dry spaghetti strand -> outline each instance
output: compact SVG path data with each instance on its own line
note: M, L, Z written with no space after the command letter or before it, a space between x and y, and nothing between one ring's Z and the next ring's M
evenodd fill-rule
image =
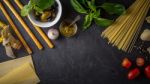
M108 39L108 43L112 44L112 45L117 47L117 48L126 52L127 52L131 51L137 38L140 31L145 18L150 6L149 3L150 5L150 0L136 0L128 9L126 14L125 15L121 15L114 23L105 30L102 32L101 37L106 38Z

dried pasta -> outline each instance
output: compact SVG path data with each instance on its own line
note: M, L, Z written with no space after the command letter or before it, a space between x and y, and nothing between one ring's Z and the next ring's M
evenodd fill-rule
M143 23L150 6L150 0L137 0L127 9L126 14L122 15L110 26L102 32L101 37L106 38L108 39L108 43L113 45L114 46L118 47L117 48L126 52L131 52L135 43L141 28L141 26Z

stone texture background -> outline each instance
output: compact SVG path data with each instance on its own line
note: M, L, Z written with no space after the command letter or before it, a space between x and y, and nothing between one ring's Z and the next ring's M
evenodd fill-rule
M29 22L27 18L23 18L33 32L43 45L45 49L41 51L37 49L37 48L31 39L27 34L23 28L19 23L12 13L8 8L3 2L4 1L0 0L5 6L5 7L9 13L14 22L15 23L25 39L32 49L33 51L32 58L33 56L33 62L34 62L37 74L41 80L41 84L146 84L150 83L150 80L146 79L144 75L143 75L137 79L132 81L128 80L127 79L126 77L128 70L123 69L120 64L122 59L125 57L128 57L135 61L136 56L141 55L138 51L134 50L132 53L128 54L118 50L114 47L111 47L111 45L108 45L106 40L105 40L100 37L100 33L105 29L100 27L93 23L93 25L86 31L81 31L82 23L83 19L78 22L77 21L78 27L78 32L76 36L72 38L67 38L61 37L57 40L52 42L55 44L55 48L53 49L48 48L47 44L45 43L41 37L32 26L30 22ZM70 0L61 0L63 8L63 12L61 20L52 28L58 28L61 21L67 18L72 19L77 15L78 15L74 10L70 4ZM5 54L4 48L1 44L0 47L0 62L11 60ZM134 0L107 0L106 1L122 3L123 4L127 7L132 4ZM26 51L23 48L19 51L15 51L16 55L20 57L27 55ZM8 23L1 11L0 12L0 20L1 20L8 24ZM18 12L19 14L19 10L13 0L10 0L10 1ZM150 25L149 25L145 23L142 28L142 29L150 27ZM105 1L105 0L97 0L97 4L99 4ZM26 4L27 2L26 0L22 0L22 3ZM43 29L46 33L49 28L47 29ZM144 56L148 56L148 54L144 54Z

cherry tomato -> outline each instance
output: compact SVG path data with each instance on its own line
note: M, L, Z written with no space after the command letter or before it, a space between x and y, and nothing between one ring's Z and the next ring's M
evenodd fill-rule
M137 66L141 67L142 66L146 63L145 62L144 58L140 57L139 56L136 60L136 62Z
M131 80L135 79L138 75L139 77L140 72L138 68L134 68L136 69L131 69L133 70L129 71L128 75L128 79Z
M127 58L124 58L122 62L122 66L125 68L130 68L131 64L132 65L131 61Z
M145 75L148 76L146 77L150 79L150 65L148 65L145 69Z

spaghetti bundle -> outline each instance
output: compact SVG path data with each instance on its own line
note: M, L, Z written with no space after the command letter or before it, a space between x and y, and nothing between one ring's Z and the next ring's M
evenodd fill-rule
M110 26L105 30L103 31L101 35L103 38L107 38L108 39L108 43L112 44L112 45L117 47L117 48L126 52L130 52L133 48L134 44L135 43L139 33L142 25L144 21L144 17L145 18L150 6L150 0L137 0L127 9L126 14L122 15Z

